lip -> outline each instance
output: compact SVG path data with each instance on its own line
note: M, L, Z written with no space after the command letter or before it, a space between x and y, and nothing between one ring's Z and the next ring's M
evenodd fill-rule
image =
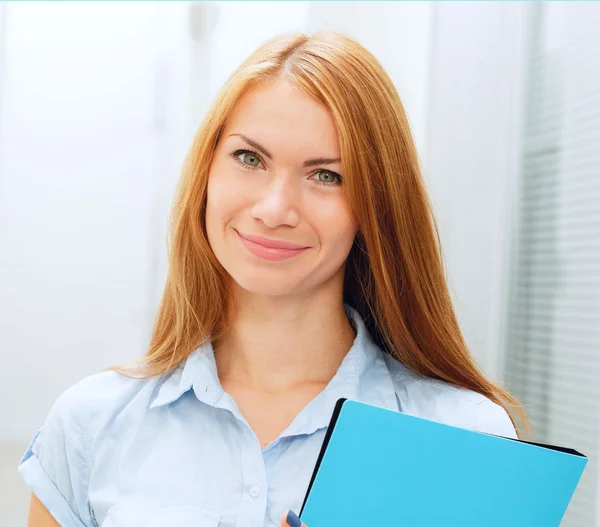
M304 246L281 240L277 240L271 239L264 237L255 235L243 234L238 231L235 231L243 238L247 240L263 246L268 248L279 249L304 249L308 247Z
M260 258L271 261L280 261L289 259L297 256L301 254L309 248L300 246L286 242L275 241L256 236L250 236L254 239L245 238L249 235L242 235L236 230L239 239L248 251L254 255ZM275 243L279 245L285 245L292 246L292 248L269 247L255 241L255 239L266 240L266 243Z

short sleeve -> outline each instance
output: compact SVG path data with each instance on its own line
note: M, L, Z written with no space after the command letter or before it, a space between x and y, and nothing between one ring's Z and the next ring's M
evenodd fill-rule
M495 403L489 399L485 398L478 406L478 421L477 430L486 433L509 438L517 439L517 435L516 430L506 410L500 405Z
M52 407L42 428L37 431L17 468L30 489L49 511L61 527L92 527L93 523L89 512L87 490L89 480L87 452L84 428L79 417L82 413L81 406L82 402L75 385L61 394Z

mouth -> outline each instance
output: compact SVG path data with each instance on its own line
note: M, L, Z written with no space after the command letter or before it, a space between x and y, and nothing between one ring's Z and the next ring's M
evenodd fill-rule
M291 248L273 247L269 247L248 239L243 236L236 230L237 236L243 246L253 255L264 260L273 261L281 261L290 259L298 256L307 250L310 247Z
M267 237L243 233L236 230L241 237L245 239L258 244L264 246L268 248L283 249L302 249L307 247L302 245L283 240L267 238Z

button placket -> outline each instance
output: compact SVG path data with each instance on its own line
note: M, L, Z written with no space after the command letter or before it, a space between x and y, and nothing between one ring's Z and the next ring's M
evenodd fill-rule
M242 460L242 472L244 491L238 517L237 527L253 527L262 526L265 521L267 502L267 491L266 470L261 450L257 438L249 426L246 426L243 435L244 439L243 443Z
M249 493L252 498L257 498L260 494L260 489L258 486L254 486L250 488Z

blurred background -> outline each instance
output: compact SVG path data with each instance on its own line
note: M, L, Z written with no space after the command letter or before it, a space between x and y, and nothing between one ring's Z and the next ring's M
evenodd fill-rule
M58 395L82 377L144 353L166 275L166 239L170 204L185 153L212 97L234 68L263 41L288 29L311 32L325 27L346 31L376 55L391 76L406 106L440 226L448 274L462 328L475 358L488 374L520 397L533 423L534 440L576 448L591 459L562 524L574 527L600 527L600 346L600 4L569 2L268 2L0 3L0 526L25 526L29 493L17 472L18 461Z

